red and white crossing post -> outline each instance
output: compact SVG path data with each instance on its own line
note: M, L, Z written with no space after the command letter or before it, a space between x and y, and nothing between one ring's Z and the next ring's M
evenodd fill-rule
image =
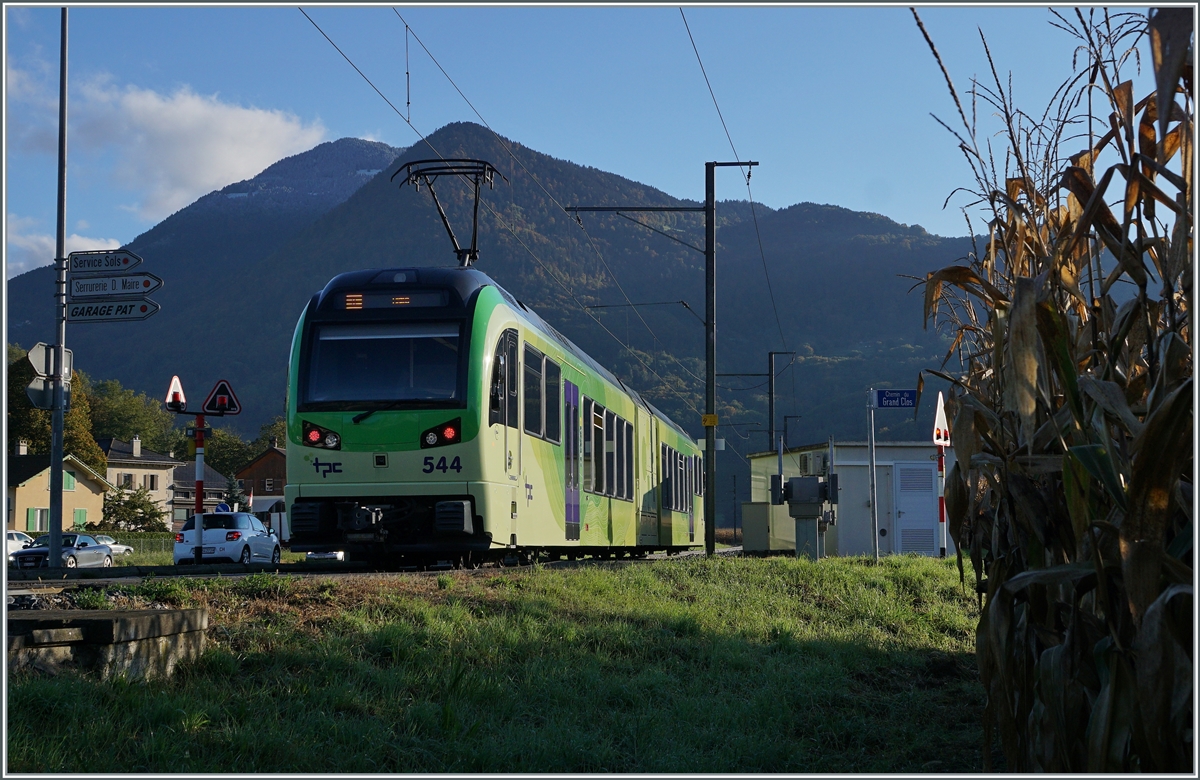
M944 461L945 447L950 444L950 435L945 412L943 395L939 391L934 425L933 442L937 446L938 496L938 533L940 553L940 557L945 558L947 549L947 529L944 491L945 485L945 470Z
M204 403L201 411L194 414L195 418L194 437L196 461L196 472L194 514L194 527L196 535L195 564L202 564L203 548L203 518L204 508L203 501L205 437L205 413L220 416L240 413L240 403L236 398L229 383L225 380L219 380ZM173 376L165 401L166 408L170 411L180 414L186 413L186 399L178 376Z

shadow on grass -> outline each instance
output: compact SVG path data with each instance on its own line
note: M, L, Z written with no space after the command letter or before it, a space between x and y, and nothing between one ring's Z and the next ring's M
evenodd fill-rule
M884 772L979 771L981 690L970 654L912 650L888 651L845 642L800 641L784 630L762 643L700 630L694 621L619 621L593 625L547 619L535 635L508 620L491 623L486 618L475 637L440 637L406 621L284 645L273 652L215 649L167 683L141 684L71 678L9 678L9 758L12 771L183 772Z

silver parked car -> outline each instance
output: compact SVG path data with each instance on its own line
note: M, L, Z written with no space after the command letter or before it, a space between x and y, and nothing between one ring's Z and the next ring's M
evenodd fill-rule
M100 544L93 536L83 534L65 533L61 536L62 544L62 560L60 565L67 568L86 567L112 567L112 550L106 545ZM30 547L14 552L10 556L11 566L22 569L46 568L48 565L50 538L48 534L37 538Z
M221 512L203 514L203 562L278 563L281 557L281 549L274 530L266 528L260 520L249 513L241 512ZM196 540L195 517L187 521L179 533L175 534L174 561L176 565L194 563Z
M23 532L8 529L6 542L7 546L7 553L10 555L15 552L29 546L33 543L33 538Z
M130 555L134 552L134 548L130 545L117 543L113 537L105 535L96 535L95 538L99 543L107 545L112 551L113 556L117 556Z

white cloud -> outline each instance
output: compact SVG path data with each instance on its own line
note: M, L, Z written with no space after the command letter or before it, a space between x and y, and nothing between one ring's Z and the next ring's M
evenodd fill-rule
M10 279L35 268L53 263L55 257L56 241L55 235L35 232L38 220L9 213L6 220L6 278ZM123 243L116 239L88 237L70 233L66 238L66 252L119 248Z
M43 61L36 60L32 62L32 69L17 68L10 59L7 64L5 76L5 98L7 103L6 120L10 149L53 154L57 152L58 99L56 90L51 82L47 64Z
M278 160L309 149L322 141L327 132L320 120L307 124L294 115L283 111L243 107L221 102L217 95L203 96L184 86L169 96L130 85L120 89L101 80L83 86L74 111L79 123L74 135L75 142L92 151L115 153L116 167L112 175L139 200L130 206L143 219L155 223L211 191L253 176Z

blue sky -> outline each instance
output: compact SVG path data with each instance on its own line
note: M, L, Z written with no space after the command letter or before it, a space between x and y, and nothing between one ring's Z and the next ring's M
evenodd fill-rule
M703 198L703 162L733 158L678 6L606 7L305 6L305 10L402 112L411 111L412 129L364 82L296 7L80 7L70 9L67 251L120 246L209 191L255 175L270 163L328 140L354 135L404 147L451 121L479 120L414 38L407 39L412 109L406 109L405 21L494 130L533 149L649 184L677 197ZM967 233L959 208L942 204L954 188L970 183L968 168L951 137L929 114L951 121L957 115L940 72L907 7L684 6L684 13L739 157L760 162L750 183L754 200L776 209L807 200L873 212L947 236ZM5 278L53 260L55 230L59 7L5 5ZM1060 82L1070 75L1076 41L1051 25L1046 7L931 7L918 9L960 92L989 71L977 29L982 28L1004 79L1010 74L1018 103L1040 112ZM746 184L731 170L718 179L718 198L747 198Z

